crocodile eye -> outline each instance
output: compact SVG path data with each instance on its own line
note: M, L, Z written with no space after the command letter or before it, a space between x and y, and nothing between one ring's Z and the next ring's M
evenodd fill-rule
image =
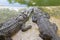
M5 40L5 36L1 35L0 36L0 40Z

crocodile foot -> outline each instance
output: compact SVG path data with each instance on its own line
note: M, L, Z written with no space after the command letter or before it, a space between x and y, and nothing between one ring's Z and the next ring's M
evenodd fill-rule
M30 29L31 29L32 26L30 25L26 26L28 27L22 26L22 29L20 29L24 32Z

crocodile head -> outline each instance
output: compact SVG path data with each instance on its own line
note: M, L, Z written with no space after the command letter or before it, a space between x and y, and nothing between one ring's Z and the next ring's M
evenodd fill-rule
M36 23L37 23L37 19L42 18L42 17L45 18L49 19L50 17L51 16L47 13L40 11L42 10L36 9L35 8L34 13L32 17L32 21Z

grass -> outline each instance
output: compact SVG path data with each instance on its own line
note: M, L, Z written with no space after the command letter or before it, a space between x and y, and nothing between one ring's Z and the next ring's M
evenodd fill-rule
M57 18L59 18L60 20L60 6L44 6L46 7L42 6L44 7L40 7L41 10L47 13L51 16Z
M60 6L46 6L48 7L41 6L40 9L45 12L46 12L51 16L57 18L59 18L60 20ZM20 10L17 12L16 10L4 9L0 9L0 23L12 17L13 17L19 13L20 13L21 10Z

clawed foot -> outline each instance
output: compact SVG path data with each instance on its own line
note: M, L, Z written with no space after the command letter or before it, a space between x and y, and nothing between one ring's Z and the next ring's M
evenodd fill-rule
M26 26L28 27L23 27L21 30L24 32L30 29L31 29L32 26L30 25Z

